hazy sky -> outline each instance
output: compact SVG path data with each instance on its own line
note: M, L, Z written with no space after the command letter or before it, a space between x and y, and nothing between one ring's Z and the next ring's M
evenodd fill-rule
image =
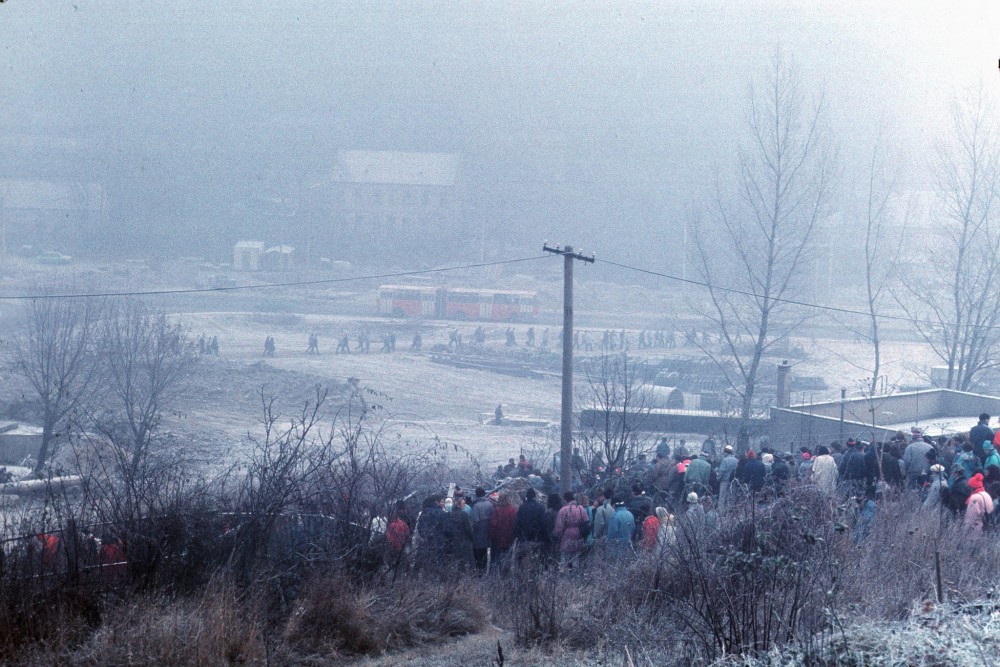
M714 170L731 172L750 77L760 74L777 43L799 66L810 93L824 92L849 183L852 168L881 125L915 186L923 185L928 142L942 131L952 93L981 79L992 93L1000 89L1000 2L388 2L282 1L267 3L101 0L10 0L0 6L0 92L4 101L0 176L88 176L106 183L127 217L141 215L158 224L182 217L207 220L226 214L251 191L290 189L327 168L336 149L350 148L460 152L475 198L472 214L497 223L513 220L527 240L586 237L621 252L621 228L635 229L636 245L646 246L688 206L699 207ZM51 146L43 157L24 148L24 136L62 137L84 148L65 165Z

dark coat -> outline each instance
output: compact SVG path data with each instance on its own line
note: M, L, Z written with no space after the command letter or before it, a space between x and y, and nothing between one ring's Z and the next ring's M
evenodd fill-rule
M450 514L451 530L451 555L455 560L457 564L470 566L474 563L473 544L473 527L470 514L461 509L455 507Z
M855 447L849 447L845 453L838 467L839 476L842 480L851 481L865 481L868 476L868 471L865 459L864 454Z
M763 462L755 458L746 461L740 476L739 481L746 485L754 492L759 491L763 488L766 480L767 473L767 469Z
M994 432L989 426L980 422L970 430L969 438L973 445L975 451L982 451L982 446L984 441L992 442L994 437Z
M471 518L473 523L473 546L477 549L486 549L490 547L489 527L491 518L495 508L491 501L486 498L482 498L475 503L472 508Z
M543 519L545 511L544 506L535 500L526 500L516 511L516 516L514 528L514 536L520 541L542 542L545 538Z
M638 526L649 516L653 514L653 501L647 495L633 495L626 504L626 507L633 515Z
M421 514L418 521L417 531L419 538L420 549L438 554L449 553L452 529L448 513L436 505L426 508Z

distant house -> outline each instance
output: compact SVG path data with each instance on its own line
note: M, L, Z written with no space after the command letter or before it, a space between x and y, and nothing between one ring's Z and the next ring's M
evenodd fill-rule
M107 208L107 196L103 187L98 183L60 180L0 179L0 251L13 251L23 245L30 245L40 249L60 249L75 248L89 232L89 227L101 221Z
M269 271L286 271L291 269L295 251L293 247L285 245L268 247L260 258L260 266L262 270Z
M374 257L408 264L438 261L461 244L466 236L464 209L465 197L460 178L460 156L453 153L438 153L347 150L338 152L333 168L310 184L307 192L308 212L314 230L328 230L326 235L314 233L311 243L316 249L334 259L369 260Z
M257 271L261 270L261 258L265 251L266 246L265 243L257 241L240 241L234 247L233 268L238 271Z

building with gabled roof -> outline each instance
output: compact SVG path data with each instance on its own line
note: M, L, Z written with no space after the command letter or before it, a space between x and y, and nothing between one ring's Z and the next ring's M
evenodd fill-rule
M461 157L455 153L344 150L338 152L330 170L317 178L307 187L304 221L308 221L309 239L299 240L299 244L310 249L310 254L363 262L416 265L436 263L445 258L469 239L465 213L465 189L461 175Z

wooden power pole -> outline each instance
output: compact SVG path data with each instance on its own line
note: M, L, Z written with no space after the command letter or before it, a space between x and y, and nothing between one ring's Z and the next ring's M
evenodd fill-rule
M563 492L571 490L572 474L573 392L573 259L591 263L595 261L594 255L588 257L574 251L573 247L567 246L561 248L557 245L553 248L544 243L543 251L564 256L564 290L562 352L562 389L560 443L560 472L561 488Z

